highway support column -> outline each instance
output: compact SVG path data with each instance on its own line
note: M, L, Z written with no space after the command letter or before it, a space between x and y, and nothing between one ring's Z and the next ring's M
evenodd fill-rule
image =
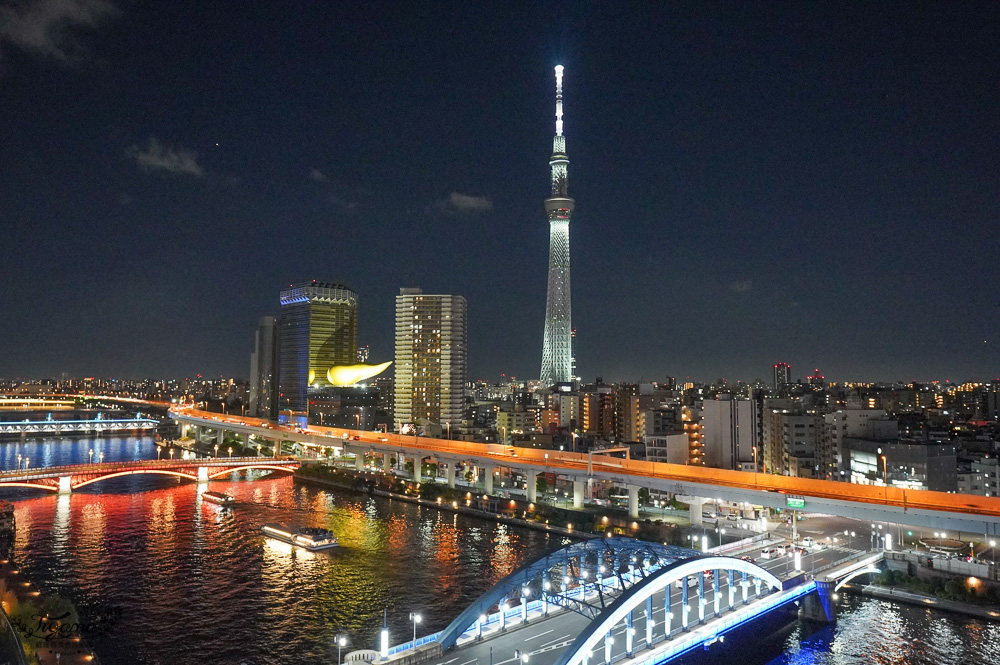
M490 465L484 467L484 478L483 476L485 494L492 495L493 493L494 466Z
M639 517L639 505L638 494L640 487L633 485L627 485L628 497L628 501L629 517L634 519Z
M537 473L533 470L529 470L527 473L527 485L526 492L528 501L534 504L537 500Z
M687 497L689 505L689 520L692 527L703 525L703 508L705 501L703 498L697 497Z
M584 506L584 482L586 481L574 479L573 482L573 509L582 509Z

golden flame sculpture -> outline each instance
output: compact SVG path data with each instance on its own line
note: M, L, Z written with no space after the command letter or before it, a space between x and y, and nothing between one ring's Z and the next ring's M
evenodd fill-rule
M390 361L374 365L365 364L345 365L334 366L327 372L327 378L330 383L335 386L350 386L371 377L379 374L389 367L393 363Z

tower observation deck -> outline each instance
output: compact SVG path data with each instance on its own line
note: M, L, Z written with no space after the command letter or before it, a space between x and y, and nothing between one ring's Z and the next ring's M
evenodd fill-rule
M563 130L562 86L563 65L555 66L556 86L556 131L553 143L553 153L550 159L551 177L551 196L543 202L550 226L550 248L548 270L548 281L540 385L543 389L558 383L572 381L572 343L569 226L575 203L568 195L568 158Z

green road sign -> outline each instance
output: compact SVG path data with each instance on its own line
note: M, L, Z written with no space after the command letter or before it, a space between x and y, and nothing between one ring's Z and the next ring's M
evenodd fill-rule
M787 507L792 508L799 509L804 508L805 504L804 498L800 497L790 497L786 497L786 503Z

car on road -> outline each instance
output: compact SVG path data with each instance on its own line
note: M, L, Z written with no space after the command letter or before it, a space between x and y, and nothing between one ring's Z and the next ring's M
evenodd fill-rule
M766 548L761 551L760 556L764 559L768 559L775 558L784 553L782 551L780 554L777 548Z
M687 577L689 587L695 587L698 583L698 575L694 574ZM703 571L703 572L706 585L711 584L713 577L713 571L709 570ZM683 580L678 578L675 582L676 588L683 588Z
M756 560L753 558L749 556L743 556L739 558L742 559L740 560L746 561L752 564L756 564Z

